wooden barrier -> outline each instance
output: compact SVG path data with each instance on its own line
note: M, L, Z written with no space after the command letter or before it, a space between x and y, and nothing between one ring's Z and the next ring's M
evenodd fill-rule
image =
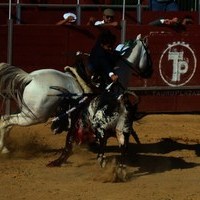
M188 27L186 31L182 32L177 32L169 28L165 28L142 25L128 25L126 33L126 39L134 39L139 32L144 36L148 36L148 40L154 67L154 72L152 78L147 80L141 79L134 76L129 85L131 89L135 90L141 98L139 109L141 112L154 113L191 113L200 111L200 81L199 77L200 71L199 60L200 56L199 41L200 31L198 26L193 25ZM64 66L73 64L76 51L89 52L94 43L97 36L102 30L100 27L76 26L37 25L15 25L13 29L13 65L21 67L28 72L38 69L45 68L54 68L62 71ZM0 62L6 62L7 58L7 26L0 26ZM111 30L116 34L119 42L121 29L112 28Z

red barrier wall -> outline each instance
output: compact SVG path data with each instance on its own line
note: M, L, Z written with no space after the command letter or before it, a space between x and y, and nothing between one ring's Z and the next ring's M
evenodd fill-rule
M135 77L130 81L130 87L136 91L141 98L139 109L142 112L152 113L191 112L200 112L200 81L199 76L200 72L199 61L200 56L199 41L200 31L198 26L189 26L186 32L176 32L169 28L165 28L140 25L127 25L126 39L134 39L138 33L148 36L149 46L153 62L154 72L151 79L146 80ZM55 68L61 71L65 65L71 65L74 61L74 57L77 50L85 52L89 52L97 36L101 32L101 27L75 26L36 25L15 25L13 31L13 65L21 67L29 72L41 68ZM7 26L0 26L0 62L7 62ZM120 42L120 30L115 28L110 29L118 36L118 42Z

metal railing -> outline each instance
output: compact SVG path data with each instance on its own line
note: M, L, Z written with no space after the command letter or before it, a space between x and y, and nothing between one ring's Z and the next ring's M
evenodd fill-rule
M96 4L56 4L34 4L16 3L12 3L12 7L16 7L16 15L17 23L20 25L22 8L38 7L39 8L51 8L49 9L56 8L71 8L76 9L77 21L77 25L80 25L81 23L81 13L83 9L88 9L101 8L105 8L110 7L108 8L122 9L122 11L125 6L125 9L135 9L137 12L137 22L140 23L141 23L141 9L147 9L149 8L148 5L142 5L140 0L138 0L138 4L134 5L122 5L124 4L118 5L114 5ZM8 7L9 5L9 3L0 3L0 7Z
M13 21L11 17L11 11L13 7L16 7L16 14L17 24L20 24L21 18L21 12L23 7L29 7L48 8L72 8L76 9L77 21L77 25L81 25L81 13L82 9L89 8L104 8L108 7L108 5L102 4L96 4L98 5L92 4L81 4L80 5L79 0L77 0L77 4L28 4L22 3L21 4L19 0L17 0L17 3L12 3L12 0L9 0L9 3L0 3L0 7L2 6L6 6L9 8L8 25L8 50L7 55L8 53L7 59L7 63L12 64L12 33ZM125 9L127 8L136 9L137 17L137 22L141 24L141 20L142 8L148 8L148 6L146 5L142 5L140 0L137 1L137 5L126 5L126 0L123 0L123 1L122 5L109 5L110 8L118 8L122 9L121 29L121 43L125 43L126 33L126 21L124 17L126 12Z
M77 4L36 4L20 3L20 0L18 0L14 1L17 3L12 3L12 1L10 0L11 4L11 6L16 8L16 23L20 25L21 18L22 8L28 8L32 7L43 8L50 8L48 9L57 8L71 8L76 10L77 20L77 25L81 25L81 17L82 10L88 9L103 8L109 7L110 8L120 9L123 11L124 8L129 10L132 9L136 10L137 15L136 17L137 23L141 24L142 10L143 9L149 10L149 5L144 5L142 4L142 0L136 0L132 5L129 3L126 4L127 0L123 0L116 1L116 3L111 5L103 4L81 4L80 5L79 0L77 0ZM181 11L200 11L200 0L176 0L179 5ZM10 3L0 3L0 7L8 7Z

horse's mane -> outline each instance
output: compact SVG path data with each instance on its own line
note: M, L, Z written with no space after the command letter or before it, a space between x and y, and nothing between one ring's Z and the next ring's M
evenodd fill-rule
M0 63L0 93L3 97L6 93L6 95L11 97L12 98L17 102L18 102L18 97L21 97L23 93L25 87L32 79L28 76L28 73L19 68L12 66L6 63Z

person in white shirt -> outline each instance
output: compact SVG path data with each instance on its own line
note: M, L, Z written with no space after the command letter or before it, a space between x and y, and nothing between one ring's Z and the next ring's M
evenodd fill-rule
M103 11L103 15L102 20L97 20L93 17L90 18L88 23L87 24L87 25L102 26L119 26L119 23L116 21L114 21L115 14L113 10L109 8L108 8Z
M174 17L172 19L164 18L158 19L149 23L149 25L160 26L166 26L178 29L183 30L185 29L187 25L195 23L194 22L192 16L187 15L182 18Z

